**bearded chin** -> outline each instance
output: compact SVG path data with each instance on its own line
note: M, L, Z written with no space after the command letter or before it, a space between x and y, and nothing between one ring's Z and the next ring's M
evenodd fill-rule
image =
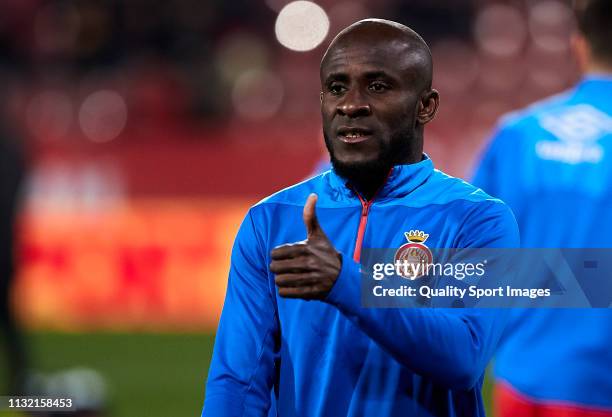
M338 160L335 156L332 141L324 131L325 143L330 156L330 161L336 173L361 190L365 191L379 188L385 180L393 166L397 164L409 154L410 148L411 138L407 137L405 133L399 133L393 136L389 144L380 143L380 147L377 157L368 161L352 163L346 163Z

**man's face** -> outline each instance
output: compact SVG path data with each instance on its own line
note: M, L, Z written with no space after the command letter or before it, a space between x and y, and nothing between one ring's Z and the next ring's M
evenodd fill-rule
M407 45L397 42L381 42L371 43L361 40L353 43L346 42L330 50L321 68L321 106L324 136L334 164L356 168L360 166L367 167L373 164L389 164L406 162L416 153L420 158L422 143L415 143L422 139L415 137L417 104L424 89L414 55L406 52Z

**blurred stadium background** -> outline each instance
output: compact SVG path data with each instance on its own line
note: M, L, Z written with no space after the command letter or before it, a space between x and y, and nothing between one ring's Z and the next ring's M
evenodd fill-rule
M317 5L281 0L171 0L0 0L0 101L5 120L28 155L28 172L18 230L18 273L12 300L27 336L30 368L41 378L51 379L62 371L95 370L106 386L90 389L107 403L104 416L140 416L199 415L216 324L222 307L231 243L247 207L268 194L310 175L325 155L320 128L318 65L325 46L340 29L364 17L386 17L409 25L422 34L433 49L436 87L442 96L440 114L426 132L426 149L440 169L465 178L499 115L569 87L579 75L569 45L574 23L569 1L417 0L316 0Z

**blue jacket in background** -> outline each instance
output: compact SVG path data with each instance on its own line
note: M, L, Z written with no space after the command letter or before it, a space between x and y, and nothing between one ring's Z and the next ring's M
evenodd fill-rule
M612 248L612 77L586 77L572 90L539 103L505 118L492 139L476 172L474 183L490 194L505 201L512 209L517 219L523 246L541 248ZM608 309L592 310L542 310L520 311L514 313L496 358L495 377L507 382L520 392L537 400L612 408L612 311Z
M396 166L372 203L361 200L333 170L277 193L251 208L241 226L233 248L228 286L207 384L203 417L279 415L283 417L392 416L485 416L480 390L485 368L496 347L506 321L505 315L495 310L385 309L363 308L361 304L359 264L352 258L359 258L360 248L396 248L406 243L404 232L418 229L430 235L426 243L432 248L493 247L519 247L515 218L505 204L468 184L434 169L432 162L426 155L421 163ZM318 194L317 215L322 228L343 258L341 273L325 301L309 301L279 298L273 274L269 272L270 252L275 246L306 239L306 231L302 219L303 207L310 192Z

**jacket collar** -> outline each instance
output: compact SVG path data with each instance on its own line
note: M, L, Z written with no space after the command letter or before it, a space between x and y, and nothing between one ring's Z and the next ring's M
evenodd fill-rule
M374 200L405 197L425 182L433 172L434 166L432 161L427 154L423 154L422 160L418 163L397 165L393 167L387 179L380 190L377 193ZM347 180L336 173L332 167L329 183L332 189L340 196L347 198L358 198Z
M578 91L585 94L605 95L607 99L612 92L612 74L605 74L589 73L584 76L577 86Z

